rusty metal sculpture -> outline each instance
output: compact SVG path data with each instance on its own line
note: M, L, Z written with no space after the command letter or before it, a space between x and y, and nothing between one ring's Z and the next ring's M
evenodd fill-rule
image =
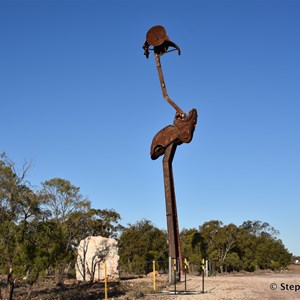
M150 50L154 51L155 59L162 91L163 97L176 111L173 125L169 125L160 130L153 139L150 152L151 158L154 160L164 154L163 163L164 181L166 208L168 234L169 246L169 255L172 259L176 259L178 262L177 270L179 279L182 271L182 260L181 255L179 231L176 201L173 174L172 163L177 146L183 143L188 143L192 140L197 121L197 110L193 108L189 111L188 115L168 96L162 70L160 59L161 56L172 51L177 51L179 56L181 52L180 48L167 36L165 28L162 26L158 25L149 29L146 35L146 40L143 46L145 56L149 59Z

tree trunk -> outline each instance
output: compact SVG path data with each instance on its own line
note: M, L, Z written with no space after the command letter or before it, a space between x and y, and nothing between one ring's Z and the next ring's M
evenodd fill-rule
M65 283L63 281L65 265L64 264L57 266L55 269L55 278L56 284L57 286L61 286Z
M8 280L8 300L13 300L14 287L15 287L14 279L13 278L12 273L11 271L8 275L7 282Z
M220 271L222 275L224 271L223 270L223 264L221 262L220 267Z
M25 300L30 300L31 298L32 291L33 287L33 283L30 283L27 289L27 294Z

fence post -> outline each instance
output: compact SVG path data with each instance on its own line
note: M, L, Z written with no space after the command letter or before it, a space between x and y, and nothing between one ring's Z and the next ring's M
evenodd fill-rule
M187 271L188 263L186 257L184 260L184 267L185 281L185 292L187 288L187 283L186 280L187 282L186 274L187 276Z
M156 281L155 266L155 260L153 260L153 290L156 290Z
M205 259L202 259L202 265L201 263L202 269L202 293L204 293L204 279L205 265Z
M206 277L209 277L209 263L207 259L206 262Z
M176 285L177 277L176 279L177 265L177 261L176 257L173 261L174 275L174 293L176 296Z
M109 299L108 298L107 287L107 268L106 259L104 262L104 276L105 292L105 300Z
M169 257L169 283L171 286L172 282L172 259L173 258Z

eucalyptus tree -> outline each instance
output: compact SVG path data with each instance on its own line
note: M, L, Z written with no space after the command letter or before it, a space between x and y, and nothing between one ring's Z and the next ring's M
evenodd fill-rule
M15 282L21 278L26 274L31 277L31 282L34 282L39 274L40 269L36 268L36 263L35 258L37 255L38 248L33 237L36 233L36 224L42 213L40 209L38 196L32 189L30 184L26 178L27 173L30 167L29 163L25 162L20 170L17 170L14 164L5 153L0 155L0 263L2 267L7 275L7 299L12 299L15 285Z
M251 239L253 244L247 246L252 248L252 256L251 254L253 269L277 269L284 268L290 263L292 255L285 247L281 240L278 237L280 232L269 224L269 223L256 220L257 221L251 221L247 220L239 227L247 232L248 236L248 240ZM246 249L245 245L243 248Z
M53 178L42 183L42 188L40 192L40 196L43 204L43 208L47 213L47 220L56 223L56 230L52 233L53 237L52 241L60 249L55 264L56 277L58 285L63 283L63 275L66 268L72 267L75 263L76 250L81 240L89 236L95 236L100 235L106 237L116 237L121 227L119 223L121 217L114 209L97 209L91 208L91 204L89 200L84 197L80 194L80 188L74 185L68 180L60 178Z
M129 224L123 231L119 240L119 249L120 257L121 271L126 271L132 273L148 273L152 268L152 261L154 260L159 262L159 267L166 268L168 259L167 233L154 226L149 220L142 220L133 224Z
M75 255L75 251L74 246L81 241L79 241L79 233L81 233L81 225L87 213L90 209L90 201L84 198L80 193L80 188L75 186L68 180L60 178L54 178L43 182L42 183L42 188L39 193L42 202L42 206L47 216L46 220L55 224L55 229L52 233L52 246L55 248L60 250L53 264L55 269L56 279L57 284L63 284L63 278L65 269L72 265Z

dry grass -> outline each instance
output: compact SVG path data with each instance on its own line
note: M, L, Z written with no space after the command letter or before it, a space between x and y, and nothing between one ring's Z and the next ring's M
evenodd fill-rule
M300 264L290 264L288 267L288 269L292 272L300 273Z
M113 282L109 282L109 299L130 300L139 298L146 300L169 300L173 299L180 300L212 299L229 300L252 300L256 299L277 300L281 300L300 299L300 271L300 266L291 266L288 272L276 273L272 272L266 273L245 273L230 275L225 275L205 278L205 294L201 294L202 288L202 277L188 274L187 281L187 291L198 294L190 295L183 295L185 284L184 282L178 283L176 287L180 294L174 295L174 286L167 286L168 277L165 275L157 277L156 286L158 290L153 291L153 286L152 277L124 279ZM74 281L68 281L64 287L56 287L51 281L47 281L35 286L32 299L39 300L95 300L104 299L104 282L90 284L79 284ZM16 300L25 300L26 286L20 285L16 289ZM163 290L164 293L158 292ZM171 292L168 295L167 291ZM299 290L295 291L297 287Z

